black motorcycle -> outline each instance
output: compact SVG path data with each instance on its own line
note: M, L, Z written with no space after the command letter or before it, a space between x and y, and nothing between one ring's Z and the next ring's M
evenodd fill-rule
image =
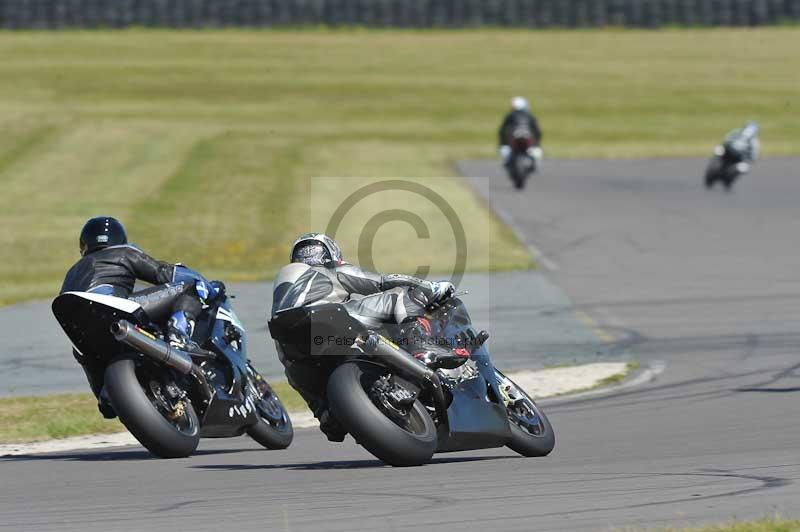
M234 437L246 432L255 440L268 449L285 449L293 440L293 428L288 414L270 386L247 359L245 329L231 308L228 296L221 290L215 300L205 308L196 323L193 338L203 348L201 353L180 351L166 342L164 328L150 320L135 297L128 299L88 292L67 292L57 297L52 304L53 313L76 349L83 355L106 365L104 390L119 419L141 444L154 454L163 458L188 457L197 447L200 437Z
M467 350L470 359L456 369L430 367L416 359L388 338L397 338L391 328L376 332L368 330L339 304L327 304L289 309L277 313L269 323L270 332L275 340L287 347L284 352L299 360L314 364L328 372L326 393L333 416L361 445L378 458L393 466L412 466L427 463L435 452L459 451L507 446L525 456L545 456L554 449L555 439L553 429L545 414L525 392L495 367L484 344L489 335L485 331L475 332L462 300L454 298L431 310L427 317L438 342Z
M726 190L730 190L737 179L744 173L740 169L740 163L745 162L745 148L734 146L734 143L727 142L714 148L714 153L707 166L705 174L705 184L706 188L711 188L718 182L722 183Z
M526 128L521 128L514 131L512 135L512 141L510 145L511 152L506 163L506 169L516 189L523 189L528 179L536 170L536 160L531 154L531 150L535 148L536 143L530 130Z

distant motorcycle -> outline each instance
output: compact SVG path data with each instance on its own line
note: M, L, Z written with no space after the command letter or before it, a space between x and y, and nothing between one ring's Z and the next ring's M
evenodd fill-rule
M333 416L358 442L376 457L393 466L412 466L427 463L435 453L507 446L525 456L544 456L551 452L555 443L553 428L543 411L526 392L497 369L484 345L489 334L474 330L464 305L460 299L450 299L426 315L433 330L441 334L438 339L450 345L461 345L470 352L468 362L455 369L430 367L400 348L389 338L394 337L391 331L372 332L351 316L342 304L323 304L288 309L278 312L269 323L270 334L276 341L294 347L285 351L297 358L312 362L328 372L327 396Z
M735 182L744 172L738 164L743 162L743 158L742 154L725 145L720 145L715 148L714 153L708 164L705 174L705 186L710 189L718 182L722 183L725 188L729 190Z
M542 152L529 129L525 128L519 128L512 133L511 152L506 163L506 169L516 189L523 189L528 179L537 169L537 153Z
M134 296L128 299L88 292L69 292L59 295L52 303L53 313L74 346L84 356L105 362L105 390L119 419L141 444L155 455L166 458L185 457L193 453L201 437L232 437L246 433L269 450L287 448L294 437L291 420L276 394L247 358L245 329L231 307L223 289L215 300L204 309L195 326L194 340L204 348L204 353L184 352L166 343L164 329L150 320Z
M740 176L749 172L753 161L758 158L759 144L757 136L759 128L755 122L748 122L743 128L735 130L728 134L724 142L714 148L713 155L708 164L705 174L705 186L710 189L718 182L722 183L726 190L730 190Z

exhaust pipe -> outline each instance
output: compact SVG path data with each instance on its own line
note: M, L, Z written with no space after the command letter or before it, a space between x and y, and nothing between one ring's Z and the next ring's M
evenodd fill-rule
M138 330L129 321L121 320L111 325L111 330L116 340L120 341L151 358L184 374L192 373L194 364L189 354L173 347L169 344L157 338L152 338Z
M438 419L443 423L447 423L447 406L441 382L435 371L380 336L373 333L364 338L360 337L355 342L372 356L382 359L391 367L414 378L430 383Z
M144 333L139 330L131 323L126 320L119 320L111 325L111 331L115 339L131 347L137 351L162 364L174 369L182 374L194 376L199 382L201 390L208 400L212 394L203 370L192 361L191 357L188 353L173 347L168 343Z

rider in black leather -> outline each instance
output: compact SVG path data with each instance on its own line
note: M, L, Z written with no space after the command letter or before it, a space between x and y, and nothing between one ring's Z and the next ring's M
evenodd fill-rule
M537 143L540 143L542 139L542 133L537 121L533 114L529 111L527 100L517 97L512 100L512 109L505 115L498 132L498 143L500 146L509 145L511 141L513 130L520 127L527 128L532 134Z
M503 158L504 164L508 163L515 131L522 129L530 132L534 141L536 147L533 155L537 160L541 159L541 149L538 147L542 140L542 132L534 115L530 112L527 100L521 97L516 97L511 100L511 109L504 118L498 131L498 143L500 156Z
M176 265L156 260L135 246L128 243L125 229L119 221L110 217L96 217L87 221L82 230L79 240L81 258L67 273L59 293L74 291L97 293L131 299L139 303L150 319L156 322L168 321L169 340L174 346L191 351L197 347L191 339L194 322L203 307L194 282L176 282ZM98 401L98 407L105 417L114 417L114 413L103 392L104 365L93 363L73 348L73 354L85 371L90 386ZM138 279L156 286L133 293L134 284Z
M402 274L383 275L364 271L344 261L339 246L327 235L316 233L307 233L298 238L292 248L291 263L280 270L274 284L272 315L291 308L329 303L340 303L347 309L348 313L368 327L377 329L389 324L403 324L399 334L413 338L411 354L427 364L437 367L456 367L466 362L466 352L443 348L432 341L419 341L430 334L430 327L424 317L426 307L451 297L455 290L450 282L433 282ZM331 441L343 441L344 433L327 411L327 403L322 393L325 388L323 377L315 362L297 362L301 357L293 355L294 346L276 342L276 346L289 383L303 396L314 414L320 421L320 427Z

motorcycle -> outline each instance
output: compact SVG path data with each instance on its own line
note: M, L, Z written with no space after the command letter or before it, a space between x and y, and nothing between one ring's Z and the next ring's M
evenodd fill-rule
M506 163L506 169L516 189L523 189L528 179L537 170L537 160L536 153L541 150L537 145L530 130L526 128L519 128L512 133L511 152Z
M726 190L730 190L737 179L742 175L749 171L749 165L745 159L746 145L741 142L734 141L715 146L714 153L707 166L705 174L705 186L710 189L718 182L722 183Z
M219 289L218 295L203 310L196 322L192 339L203 347L202 352L185 352L167 343L164 327L152 322L134 295L129 299L94 292L66 292L56 297L51 306L54 315L78 352L105 365L104 391L119 419L141 444L156 456L165 458L186 457L193 453L202 437L233 437L246 433L267 449L282 449L289 446L293 438L291 420L276 394L247 358L245 329L233 310L222 284L210 283Z
M284 352L294 359L314 363L328 373L326 394L332 415L360 444L376 457L393 466L414 466L429 462L435 452L450 452L506 446L524 456L546 456L554 448L555 438L552 426L543 411L527 393L495 367L485 344L489 333L473 329L465 306L459 298L451 298L427 313L426 317L437 335L437 342L466 349L469 354L468 362L455 369L435 368L422 363L391 340L391 327L377 332L370 330L351 316L341 304L325 304L287 309L276 313L268 324L272 338L285 346L292 346Z

